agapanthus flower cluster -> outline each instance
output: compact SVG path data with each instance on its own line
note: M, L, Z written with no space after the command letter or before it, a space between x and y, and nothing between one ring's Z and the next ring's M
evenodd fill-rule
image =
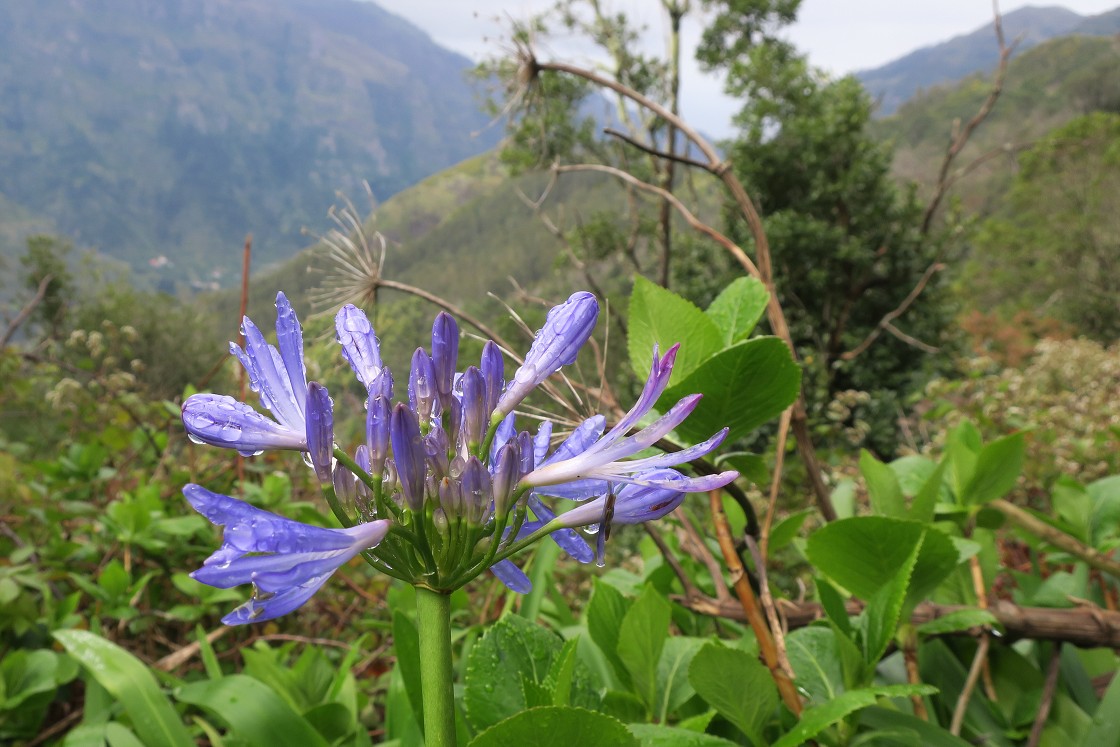
M365 442L349 453L335 444L333 403L325 387L307 380L300 323L283 293L277 296L276 346L269 344L248 317L243 320L244 348L231 343L231 351L247 370L251 386L273 418L227 396L197 393L183 404L183 420L191 440L254 455L272 448L304 452L342 529L319 528L290 520L191 484L183 492L197 511L225 529L223 545L192 575L201 582L223 588L252 582L253 597L223 619L228 625L270 619L298 608L340 567L358 555L387 575L438 591L453 591L488 569L513 591L527 593L530 579L508 558L547 534L580 563L602 558L602 544L612 524L635 524L662 517L679 506L687 493L719 488L738 477L733 471L693 478L673 468L715 450L726 434L726 428L701 444L676 452L641 456L691 414L700 395L683 398L650 424L641 426L668 384L678 346L660 356L654 347L650 374L636 405L608 431L602 415L586 419L561 440L548 420L538 422L534 431L518 430L516 409L535 388L566 365L572 364L594 329L600 308L592 293L579 292L551 310L523 362L507 381L503 353L492 340L484 345L480 359L459 371L459 328L451 315L440 313L433 324L430 350L416 349L403 394L381 357L379 342L364 312L348 304L334 320L342 354L365 389ZM579 529L586 527L598 535L594 551Z

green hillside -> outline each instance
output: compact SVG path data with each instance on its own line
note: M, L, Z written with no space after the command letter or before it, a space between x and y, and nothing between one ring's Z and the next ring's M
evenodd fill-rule
M500 134L479 108L466 79L470 60L435 45L425 33L369 2L349 0L179 0L155 3L133 0L96 4L48 0L0 4L0 223L0 253L18 252L28 222L68 235L78 244L128 262L150 281L170 289L233 282L239 270L241 240L252 231L257 255L267 261L287 259L306 243L300 228L320 224L339 190L358 195L365 180L382 200L423 178L493 146Z
M1113 37L1070 36L1041 44L1014 58L1008 68L1004 90L995 108L960 155L955 165L962 167L983 156L989 157L953 189L968 213L989 214L1000 201L1015 170L1015 154L1055 128L1089 111L1120 111L1120 80L1114 72L1120 68L1120 39ZM894 169L900 179L917 182L927 192L933 183L956 119L965 124L977 111L990 91L990 77L976 75L950 87L940 87L912 99L895 115L875 123L880 135L896 146Z

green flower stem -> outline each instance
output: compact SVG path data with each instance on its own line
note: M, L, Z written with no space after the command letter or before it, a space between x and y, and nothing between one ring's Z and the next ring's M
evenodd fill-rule
M421 586L416 586L416 596L420 650L421 681L423 698L425 743L427 747L455 747L456 741L450 618L450 596Z

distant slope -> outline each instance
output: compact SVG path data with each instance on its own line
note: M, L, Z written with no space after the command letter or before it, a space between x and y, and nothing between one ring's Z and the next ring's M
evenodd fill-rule
M960 169L982 157L986 159L955 186L953 194L961 199L966 212L986 215L1002 198L1016 167L1016 153L1053 129L1082 114L1098 111L1120 111L1120 37L1069 36L1043 43L1014 58L1010 63L1002 95L991 115L976 132L955 163ZM991 88L985 76L974 76L955 85L935 88L906 103L895 115L875 122L877 133L895 146L894 171L901 179L916 182L928 192L934 180L955 120L966 121L975 114Z
M256 256L265 262L290 257L306 242L299 229L321 224L339 189L356 196L367 179L379 200L494 144L501 133L488 125L464 78L471 61L435 45L427 35L372 3L347 0L116 0L107 4L55 0L14 0L0 5L0 218L35 216L86 245L142 268L160 254L171 261L153 280L227 281L237 272L242 236L252 231Z
M875 101L879 102L878 115L887 117L918 92L939 85L957 81L975 73L992 71L998 60L998 49L992 24L990 23L972 32L944 42L920 49L881 67L855 73ZM1006 14L1001 21L1007 43L1015 43L1016 54L1020 54L1039 43L1068 34L1108 35L1120 32L1120 9L1096 16L1084 17L1065 8L1051 7L1026 7Z

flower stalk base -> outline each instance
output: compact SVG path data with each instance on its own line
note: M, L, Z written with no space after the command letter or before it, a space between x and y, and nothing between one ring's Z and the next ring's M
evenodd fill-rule
M421 682L424 709L423 720L426 747L456 747L455 711L453 685L450 615L450 595L416 586L416 595L420 656Z

